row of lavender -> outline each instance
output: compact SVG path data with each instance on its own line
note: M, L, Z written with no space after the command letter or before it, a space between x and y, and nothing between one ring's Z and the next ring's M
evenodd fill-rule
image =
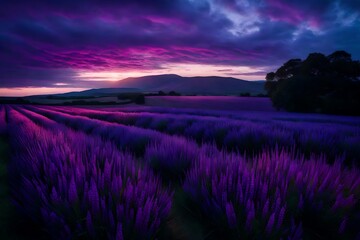
M339 162L333 165L326 164L323 159L314 157L306 161L301 157L294 157L294 154L282 151L264 152L250 161L244 157L219 151L213 146L207 146L199 147L195 144L179 137L172 137L153 131L124 126L120 124L113 124L77 116L73 116L48 109L32 108L32 110L54 119L78 130L84 131L91 135L97 135L115 142L121 150L125 147L131 151L144 150L137 153L139 158L144 160L158 173L163 176L167 171L176 171L175 175L182 171L186 171L186 177L183 183L183 191L186 196L185 208L193 211L192 215L198 220L205 229L219 229L211 233L214 238L224 237L237 239L241 236L256 239L277 239L284 237L291 239L299 239L304 237L313 238L320 236L328 239L341 237L350 239L359 236L357 232L360 215L359 203L360 191L360 175L357 169L343 170ZM35 119L36 115L27 110L27 114ZM135 141L142 138L146 141ZM177 157L175 162L173 156Z
M257 238L277 238L281 236L297 239L309 233L326 235L329 231L321 231L321 228L330 228L335 229L331 236L347 238L355 237L356 233L353 223L356 223L359 217L358 201L359 197L359 174L357 170L341 170L340 165L328 166L318 159L312 159L304 164L303 159L295 160L290 155L286 153L260 156L258 160L248 162L240 156L231 155L219 152L211 146L202 150L191 144L193 155L187 156L186 159L193 159L196 167L188 172L184 185L184 190L191 201L187 208L197 206L205 217L200 219L205 224L210 218L213 225L232 231L225 231L233 237L246 236ZM59 113L61 121L71 125L89 131L89 125L86 120L96 124L104 124L104 122L98 122L85 118L73 117ZM171 142L158 150L147 147L145 152L155 154L155 159L160 157L169 158L175 153ZM27 114L49 128L55 128L49 120L40 121L41 117L27 110ZM171 168L172 162L160 161L157 165L169 164ZM112 130L122 126L110 124ZM132 147L132 142L128 142L130 150L137 149ZM311 219L315 219L319 224L311 224ZM331 184L330 179L336 179L335 185ZM278 162L285 162L282 167L278 166ZM283 181L283 176L288 176L287 181ZM332 172L326 176L325 172ZM302 175L307 176L304 181ZM177 153L182 153L181 148ZM62 197L67 194L62 192ZM56 117L56 113L50 116ZM170 167L165 165L165 169ZM50 225L47 229L52 229ZM78 125L74 124L78 121ZM330 218L326 216L334 216Z
M222 228L218 233L217 239L224 237L231 239L282 239L356 239L360 237L359 229L360 211L359 207L360 185L359 170L342 170L340 164L332 166L325 164L323 160L313 158L306 161L302 158L296 158L291 154L280 150L268 153L266 151L251 161L239 156L226 155L222 157L202 156L196 165L188 174L183 186L184 190L189 196L189 208L194 207L202 209L198 217L213 229Z
M1 105L0 105L0 135L3 135L5 133L6 129L6 111L5 106Z
M210 143L215 142L218 147L229 150L251 153L259 153L265 148L272 149L279 147L289 149L294 149L303 154L326 154L328 158L331 162L337 157L341 156L347 160L347 163L352 163L359 164L360 158L360 150L358 146L360 139L360 126L354 122L354 125L346 124L301 122L267 121L261 121L237 120L225 118L201 116L147 113L149 112L140 113L110 112L85 109L57 107L54 110L77 115L86 116L91 118L154 130L173 135L181 135L195 140L199 143L205 142Z
M171 207L171 191L164 189L159 180L148 168L139 166L131 154L119 151L112 143L95 136L90 136L80 132L73 131L55 122L28 111L27 115L31 116L40 126L36 124L23 114L13 109L9 109L9 134L13 151L12 161L9 166L12 196L19 210L43 226L49 236L54 239L153 239L164 224Z
M360 126L360 118L355 116L339 116L335 115L315 114L293 113L278 111L271 111L267 112L263 111L234 111L212 110L206 109L208 110L185 108L176 108L148 106L137 106L135 107L111 107L101 108L87 107L87 109L96 109L111 112L139 113L146 113L169 114L177 114L199 116L205 116L227 118L241 120L266 121L273 120L277 120L295 122L329 123L336 123L350 125L355 125Z
M143 159L151 168L161 176L164 180L177 183L184 177L184 173L190 168L194 161L205 146L200 148L195 142L187 140L183 137L167 135L156 131L129 126L125 126L120 124L110 123L81 116L76 116L44 108L34 107L27 107L32 111L45 116L65 125L77 131L82 131L91 136L98 136L104 139L111 141L122 151L129 151L139 158ZM33 118L34 116L29 116Z

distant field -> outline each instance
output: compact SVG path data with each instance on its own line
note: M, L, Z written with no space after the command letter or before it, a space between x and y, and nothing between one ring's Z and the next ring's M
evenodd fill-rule
M100 97L95 97L89 98L83 97L79 99L80 98L73 98L69 97L65 99L55 99L43 97L39 96L40 97L27 97L24 99L31 101L32 103L49 104L49 105L54 104L62 104L69 103L73 101L79 101L79 100L83 101L87 101L108 102L115 102L119 103L126 102L122 100L119 100L116 96Z
M248 111L275 111L269 98L255 97L247 97L225 96L155 96L153 97L146 97L145 105L150 106L158 106L165 107L182 108L205 109L215 110Z

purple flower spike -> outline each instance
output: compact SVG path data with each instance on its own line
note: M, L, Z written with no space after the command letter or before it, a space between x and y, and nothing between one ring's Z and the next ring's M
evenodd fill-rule
M347 217L344 217L344 218L341 223L339 227L338 231L341 235L343 233L346 227L347 221Z
M272 232L275 220L275 213L272 213L270 217L266 226L266 232L269 234Z
M122 240L124 239L122 229L122 224L120 223L119 222L116 228L116 240Z
M231 202L230 202L226 204L226 214L228 221L229 225L231 228L235 228L237 224L235 211L234 210L233 206Z
M77 190L74 178L72 178L70 182L69 191L69 199L70 203L72 203L73 204L78 202L78 197Z

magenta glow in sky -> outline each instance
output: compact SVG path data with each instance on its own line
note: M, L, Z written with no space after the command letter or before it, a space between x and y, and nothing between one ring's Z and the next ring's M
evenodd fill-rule
M119 80L126 77L171 73L187 76L209 75L228 76L251 80L262 80L267 72L276 69L279 65L291 58L304 58L309 52L321 52L328 54L339 49L349 51L355 60L360 58L360 1L341 0L337 1L319 0L254 0L131 0L91 1L79 0L47 1L35 0L31 1L3 0L0 7L0 96L9 88L13 91L29 88L35 93L37 88L48 89L65 89L101 87L105 81Z

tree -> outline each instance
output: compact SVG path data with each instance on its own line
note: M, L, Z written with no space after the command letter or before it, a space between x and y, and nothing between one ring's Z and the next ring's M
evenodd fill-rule
M141 104L139 105L145 104L145 96L142 94L137 95L134 99L134 102L137 104Z
M160 96L166 96L166 93L163 91L159 91L158 94Z
M297 59L291 59L274 72L270 72L266 76L265 88L274 105L278 109L284 109L288 111L311 112L315 112L339 114L360 115L360 65L359 61L353 61L350 54L344 51L336 51L328 56L318 53L311 53L305 60Z
M171 96L181 96L181 94L174 91L170 91L168 95Z

